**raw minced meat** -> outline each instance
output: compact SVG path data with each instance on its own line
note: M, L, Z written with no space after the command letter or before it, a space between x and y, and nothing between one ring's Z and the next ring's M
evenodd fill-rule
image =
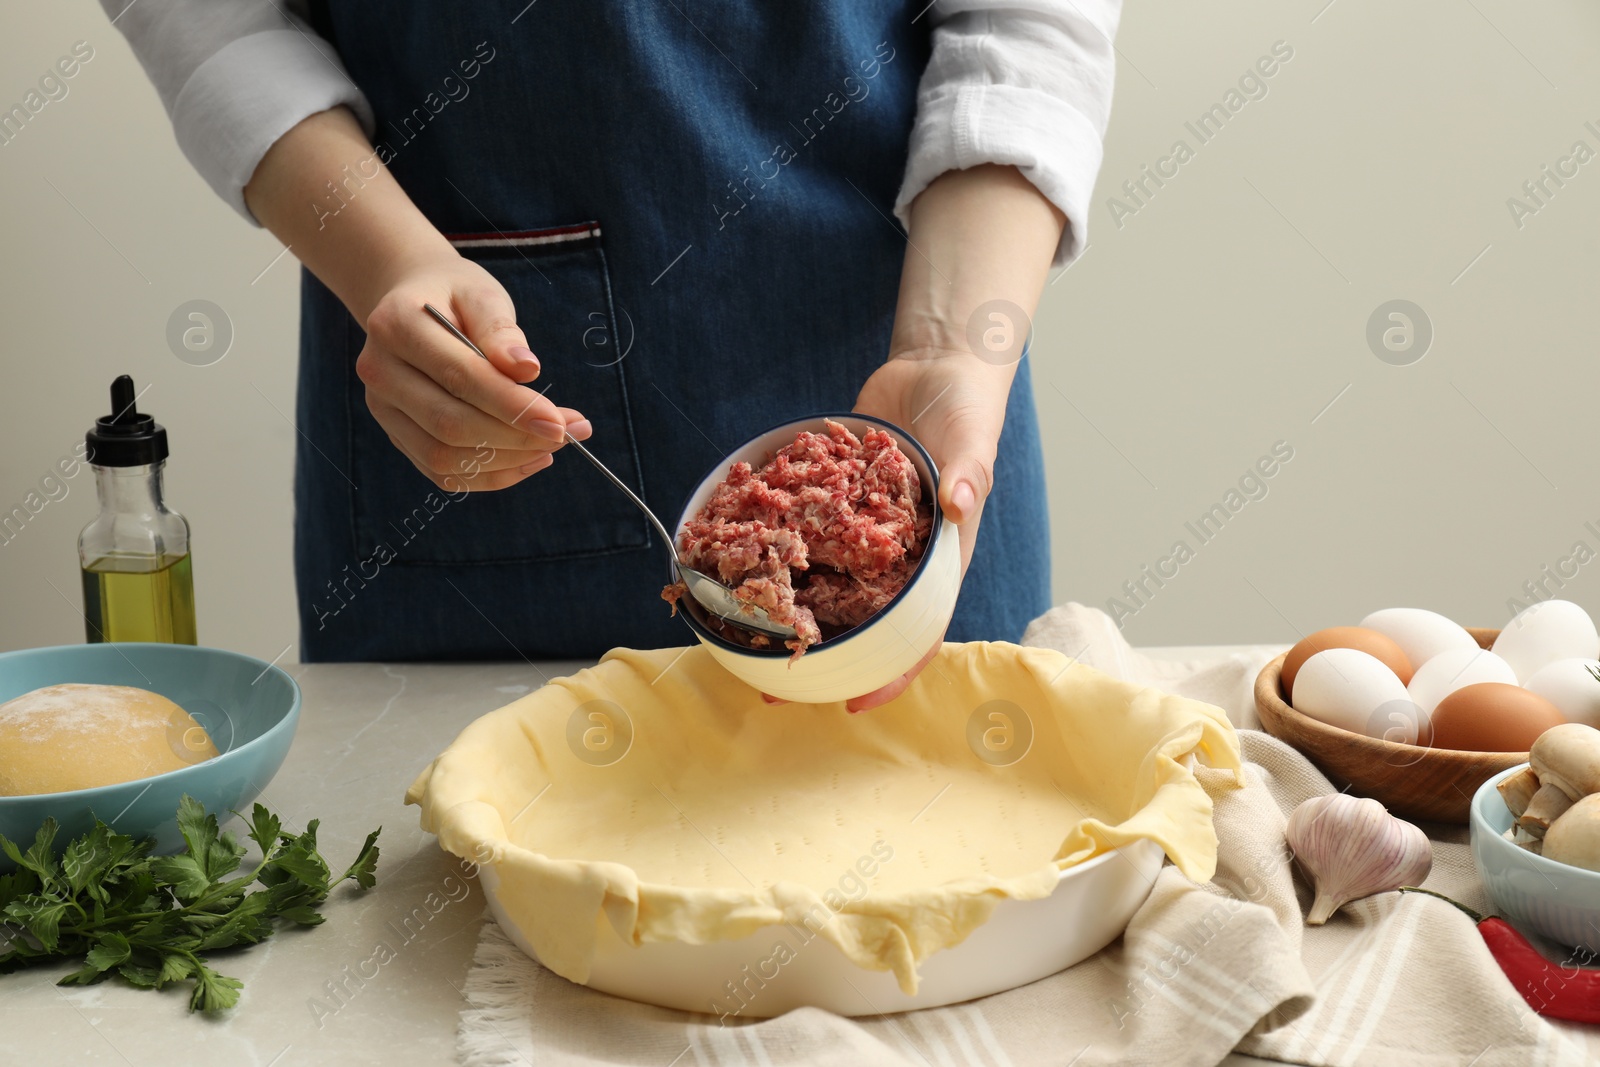
M746 462L737 462L697 515L686 523L679 540L684 562L730 586L739 600L764 609L772 620L794 626L797 638L786 642L796 658L812 645L862 623L888 604L907 582L921 558L931 532L932 504L925 502L917 471L889 434L873 427L860 438L830 419L823 434L804 430L758 471ZM755 647L767 647L769 638L707 618L726 638ZM662 591L674 608L687 591L679 582Z

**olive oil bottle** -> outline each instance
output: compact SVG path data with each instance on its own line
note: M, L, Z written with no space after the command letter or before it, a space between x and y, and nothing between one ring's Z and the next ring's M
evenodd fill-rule
M100 512L80 533L79 547L87 641L91 642L132 642L197 643L188 523L181 514L168 508L163 500L163 478L168 446L166 430L138 410L132 377L121 375L111 386L112 414L100 418L86 436L89 461L95 473Z

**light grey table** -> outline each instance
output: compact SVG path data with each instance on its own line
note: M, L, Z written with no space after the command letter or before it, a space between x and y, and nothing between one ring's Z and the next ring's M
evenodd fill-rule
M188 1013L186 993L138 991L114 980L84 989L53 984L69 967L45 967L0 978L0 1061L19 1064L129 1065L210 1064L234 1067L396 1063L414 1067L452 1064L461 993L485 910L481 891L418 825L418 809L403 807L402 796L416 774L472 720L585 663L507 663L459 665L322 665L290 667L305 692L303 714L293 749L262 800L297 831L311 817L323 820L318 840L331 865L343 868L370 829L383 826L378 886L365 893L342 886L324 909L328 922L313 930L286 930L260 946L215 955L213 966L245 982L239 1006L218 1020ZM1227 648L1142 650L1176 659L1225 652ZM1229 1065L1262 1062L1231 1056Z

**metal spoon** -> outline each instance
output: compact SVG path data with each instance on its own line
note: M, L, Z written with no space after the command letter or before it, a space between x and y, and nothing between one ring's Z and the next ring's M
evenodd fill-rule
M730 588L708 575L687 565L679 556L674 537L643 500L624 482L569 432L565 434L565 444L574 448L622 492L646 516L662 538L672 556L675 569L690 594L706 611L738 627L765 635L787 640L797 637L795 628L772 620L764 609L738 601ZM460 341L486 361L488 356L433 305L424 303L424 310Z

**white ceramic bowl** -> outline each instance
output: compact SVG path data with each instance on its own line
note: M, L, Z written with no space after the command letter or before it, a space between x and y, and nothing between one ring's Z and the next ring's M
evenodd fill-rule
M1526 762L1490 778L1475 792L1470 811L1470 838L1474 862L1485 887L1500 914L1524 932L1534 932L1561 944L1600 954L1600 873L1561 863L1533 854L1501 836L1512 824L1512 815L1497 790L1498 782L1526 768Z
M1142 839L1063 871L1051 896L1035 900L1001 899L990 918L959 944L921 963L919 990L913 997L902 992L890 972L865 970L850 962L833 944L799 926L770 926L742 939L697 945L681 942L626 943L603 919L588 987L636 1001L732 1018L769 1018L808 1005L849 1017L930 1008L1002 992L1052 975L1093 955L1120 935L1149 894L1165 858L1158 843ZM480 878L491 910L509 938L530 957L538 958L531 944L500 905L499 879L492 864L480 867ZM774 951L780 942L788 946L788 954Z
M960 586L960 545L956 525L939 513L935 502L936 519L921 562L901 592L879 613L846 634L813 646L791 664L788 648L754 649L735 644L707 628L702 609L686 596L680 603L680 612L717 661L741 680L771 696L803 703L829 703L863 695L889 684L914 666L942 637L953 614ZM838 422L859 436L871 427L888 431L917 470L928 499L937 502L938 472L930 456L910 434L883 420L859 414L827 414L798 419L777 426L738 447L707 474L690 497L672 530L676 532L705 505L734 462L745 461L758 469L802 430L823 431L826 419Z

